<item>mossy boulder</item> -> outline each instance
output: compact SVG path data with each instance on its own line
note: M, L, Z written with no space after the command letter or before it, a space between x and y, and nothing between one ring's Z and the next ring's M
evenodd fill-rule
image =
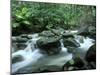
M39 32L39 36L43 36L48 37L55 36L53 35L55 34L50 31L44 31L40 33Z
M65 38L64 41L64 46L66 47L70 46L71 47L79 47L81 45L73 38Z
M48 54L52 54L59 53L59 52L61 49L61 45L59 39L60 41L60 37L56 36L51 36L53 37L41 37L38 41L37 39L37 43L36 41L38 47L43 51L47 52Z

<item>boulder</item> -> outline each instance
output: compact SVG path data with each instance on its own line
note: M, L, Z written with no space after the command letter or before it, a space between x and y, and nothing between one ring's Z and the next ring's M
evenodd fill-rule
M46 36L44 37L55 36L53 35L55 34L50 31L44 31L40 33L39 32L39 36Z
M12 42L12 48L13 52L17 52L16 51L25 49L27 47L26 43L22 43Z
M20 37L23 38L28 38L28 35L26 34L21 34Z
M96 44L95 44L91 46L87 52L85 58L86 61L91 62L96 62Z
M61 28L57 29L53 29L52 30L51 29L52 33L54 33L54 34L59 36L63 34L65 30Z
M41 70L39 71L43 73L46 72L56 72L61 71L61 68L60 67L55 65L50 65L52 66L44 66L38 70Z
M64 39L64 46L67 47L67 46L74 47L79 47L81 45L73 38L66 38L68 39Z
M88 36L93 39L96 40L96 27L94 26L89 26L88 29L89 35Z
M60 41L60 37L56 36L51 36L53 37L41 37L38 41L37 39L37 43L36 41L38 47L43 51L47 52L48 54L52 54L59 53L59 52L61 49L61 45L59 39Z
M74 57L74 58L70 60L63 66L63 70L69 71L74 70L80 70L84 69L84 65L85 65L83 60L79 57Z
M70 37L74 38L74 35L78 33L78 31L76 30L67 30L63 32L62 36L65 38L69 38Z
M96 27L94 26L89 26L88 29L89 33L92 34L96 34Z
M88 33L88 26L86 24L85 26L81 26L78 30L78 34L81 35L85 36L84 35L86 36Z
M19 55L12 58L12 64L25 60L24 59L21 55Z
M26 35L22 34L24 35L18 36L13 36L12 39L12 46L14 50L14 51L21 50L25 49L26 45L27 47L26 42L30 39L26 38Z
M32 34L21 34L20 37L23 38L32 39Z
M83 36L87 36L92 37L94 38L96 34L96 27L94 26L89 25L85 25L85 26L80 27L78 31L78 34Z
M74 36L77 41L81 43L84 43L84 36L76 35Z
M84 67L84 63L85 64L82 58L78 57L72 58L74 59L74 63L73 66L76 67L80 68Z
M23 38L19 36L15 36L17 37L12 37L12 42L23 43L23 42L27 42L29 40L27 38Z
M41 36L45 36L47 37L56 36L61 36L65 30L61 28L57 29L51 29L47 31L44 31L38 34Z
M22 50L26 48L28 46L24 43L16 43L17 49L18 50Z
M67 46L68 52L71 53L75 53L76 49L75 47Z

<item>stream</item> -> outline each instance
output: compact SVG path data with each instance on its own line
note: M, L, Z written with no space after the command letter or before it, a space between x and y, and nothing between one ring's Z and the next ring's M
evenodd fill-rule
M12 49L13 51L12 55L12 59L16 58L16 56L20 56L22 59L22 60L12 64L12 73L22 73L35 72L39 72L40 69L41 71L44 67L45 66L49 67L51 66L55 66L58 68L55 68L60 70L63 65L68 61L72 59L73 55L72 53L69 53L67 48L65 46L64 48L63 39L60 40L61 46L61 50L59 54L52 55L48 56L47 54L44 54L40 52L40 49L35 47L36 43L36 42L40 37L39 38L38 34L33 34L32 39L30 39L30 40L26 42L27 46L24 50L19 50L15 52L14 53L14 49ZM82 57L86 56L85 55L85 54L91 45L92 46L94 44L93 41L95 40L88 38L90 37L83 37L83 41L84 41L83 43L78 40L82 37L81 36L75 35L74 37L76 41L80 44L80 47L76 48L76 52Z

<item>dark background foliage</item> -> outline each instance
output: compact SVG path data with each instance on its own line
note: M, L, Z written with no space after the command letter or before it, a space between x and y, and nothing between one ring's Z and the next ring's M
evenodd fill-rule
M11 13L12 23L11 25L12 29L12 35L17 35L25 33L36 33L40 32L44 30L47 30L47 26L48 27L52 28L61 27L65 29L74 29L79 28L85 25L89 25L96 26L96 7L94 6L82 5L66 4L47 3L33 2L14 1L12 1L11 9L12 15Z

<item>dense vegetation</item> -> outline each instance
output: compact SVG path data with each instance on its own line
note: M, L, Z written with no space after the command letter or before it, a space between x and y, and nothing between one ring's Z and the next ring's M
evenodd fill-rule
M44 30L47 30L47 27L55 28L57 27L61 27L65 29L74 29L81 26L88 25L94 25L95 27L96 22L95 24L96 20L95 22L96 16L96 8L95 6L81 5L64 4L58 4L52 3L54 4L49 3L45 3L31 2L26 2L16 1L12 1L12 15L11 13L12 17L12 35L17 35L25 33L31 33L40 32Z
M65 4L50 3L36 2L30 2L16 1L12 1L11 12L11 17L12 37L12 73L13 75L17 74L26 73L33 73L52 72L64 71L83 70L96 69L96 6L83 5Z

